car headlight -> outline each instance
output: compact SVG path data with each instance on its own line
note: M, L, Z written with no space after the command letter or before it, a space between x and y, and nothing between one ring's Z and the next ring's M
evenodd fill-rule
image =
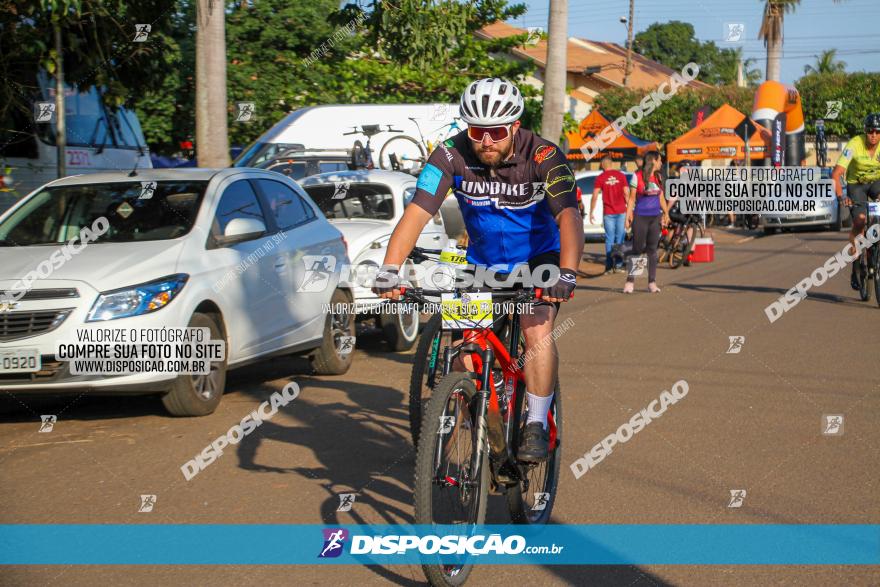
M182 289L187 281L189 276L185 274L177 274L144 284L104 293L99 295L87 317L86 322L104 321L147 314L158 310L168 305Z

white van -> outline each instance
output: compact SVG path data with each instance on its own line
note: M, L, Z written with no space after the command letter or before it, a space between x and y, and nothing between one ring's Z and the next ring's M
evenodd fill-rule
M416 174L433 147L468 127L459 117L459 104L435 104L387 104L324 105L301 108L287 115L242 152L232 164L238 167L263 167L267 161L286 152L297 151L298 156L320 159L319 154L333 154L344 160L351 156L356 141L371 151L375 168L391 169L388 159L390 154L394 153L402 171ZM456 198L447 198L441 210L449 237L456 237L464 229ZM327 167L319 166L316 172L338 170L328 159ZM377 133L368 137L361 131L370 126L379 128ZM367 128L368 132L378 130Z
M93 87L80 92L65 86L65 111L67 134L67 145L65 149L67 175L112 171L127 171L152 167L149 153L140 124L134 112L121 108L115 111L105 106L97 89ZM13 114L14 126L10 134L0 133L0 172L6 184L11 177L11 186L0 192L0 213L38 187L57 178L57 154L54 123L39 123L17 111ZM55 81L44 73L36 76L40 94L35 101L55 102Z
M232 166L258 166L268 159L290 149L304 148L308 151L336 151L351 152L357 140L366 148L368 140L376 168L380 166L379 156L387 142L395 141L395 149L414 158L418 155L418 145L411 143L408 147L400 137L409 138L427 151L432 147L466 128L466 124L458 119L459 109L458 104L394 104L326 105L301 108L287 115L242 152ZM360 131L369 126L378 127L379 132L370 138Z

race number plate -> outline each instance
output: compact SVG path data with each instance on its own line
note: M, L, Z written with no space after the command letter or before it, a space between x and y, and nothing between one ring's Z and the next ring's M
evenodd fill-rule
M17 349L0 350L0 373L27 373L36 372L41 369L41 356L38 349L21 348Z
M455 265L467 265L466 254L466 250L455 247L447 247L442 250L440 256L440 262Z
M868 202L869 215L873 217L880 217L880 202Z
M452 330L486 328L491 327L493 320L491 292L482 292L478 293L464 293L460 298L450 293L441 295L441 312L443 329Z

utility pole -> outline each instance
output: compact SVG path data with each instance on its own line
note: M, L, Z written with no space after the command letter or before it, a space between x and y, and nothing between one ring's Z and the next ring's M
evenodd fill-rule
M60 17L55 21L54 32L54 40L56 55L56 64L55 79L56 83L55 108L56 129L55 136L57 159L57 172L58 178L64 177L66 173L66 131L65 108L64 80L63 63L63 52Z
M567 0L550 0L547 52L543 91L543 107L541 137L558 144L561 138L563 114L565 108L567 67Z
M623 83L625 87L629 87L629 79L632 69L632 57L633 35L634 7L634 0L629 0L629 10L627 38L627 53L625 67L624 79Z
M736 85L741 88L746 86L744 79L744 75L742 58L740 56L737 60Z

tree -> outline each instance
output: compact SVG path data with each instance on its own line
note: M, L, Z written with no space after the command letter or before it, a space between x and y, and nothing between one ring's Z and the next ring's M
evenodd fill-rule
M845 71L846 67L846 63L835 59L836 53L836 49L824 50L816 59L815 65L806 65L804 68L806 75L815 74L839 73Z
M201 167L226 167L229 163L229 149L227 115L226 43L225 32L225 6L221 0L197 0L196 73L196 139L197 159Z
M783 33L784 15L794 11L799 4L801 0L761 0L764 4L764 12L758 36L764 43L767 49L766 64L766 80L780 81L780 64L783 42ZM836 4L844 0L834 0Z
M764 4L764 12L759 33L759 39L763 40L767 49L766 60L766 80L780 81L780 62L782 50L784 14L793 11L801 0L763 0Z
M635 36L634 45L635 50L646 57L679 71L688 63L694 62L700 65L698 80L715 85L735 83L737 62L741 55L736 49L719 49L714 42L700 42L696 37L692 24L679 21L671 21L666 23L655 23ZM744 66L747 70L751 65L751 60L744 60Z
M106 103L113 108L137 98L150 89L160 86L171 64L168 57L174 54L174 43L169 34L175 0L0 0L0 75L6 83L0 84L0 142L3 146L18 138L22 120L32 121L32 102L38 98L37 74L42 71L54 76L59 58L54 41L54 22L58 22L65 83L79 90L94 86L100 89ZM145 42L134 42L137 24L150 23L152 28Z
M555 143L560 141L562 132L564 105L566 94L567 46L568 39L567 32L567 0L550 0L550 11L549 15L547 53L543 94L542 137Z
M508 6L504 0L485 0L463 3L452 0L392 0L374 3L365 10L352 3L340 9L337 0L258 0L245 7L231 9L227 16L229 101L254 101L257 115L255 122L230 124L230 141L238 146L251 142L290 111L307 106L326 104L457 102L467 84L480 77L498 76L517 81L535 69L533 64L500 57L525 42L527 35L493 40L476 39L474 32L492 22L514 18L524 12L524 6ZM519 84L527 98L523 124L538 130L541 120L539 90Z

